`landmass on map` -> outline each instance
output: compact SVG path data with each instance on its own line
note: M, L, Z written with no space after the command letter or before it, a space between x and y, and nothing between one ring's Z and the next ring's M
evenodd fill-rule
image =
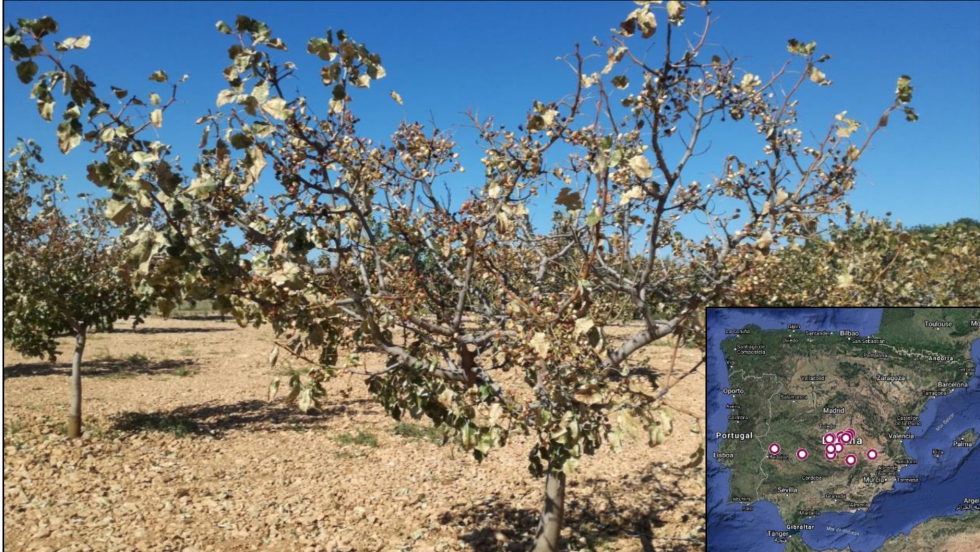
M924 550L948 552L975 552L980 541L980 511L968 514L933 518L915 527L908 535L902 534L890 539L875 552L920 552ZM788 542L785 552L810 552L810 548L797 539ZM845 550L826 550L825 552L848 552Z
M976 371L969 353L969 342L980 336L980 328L972 327L970 321L980 319L980 309L918 309L884 308L878 333L864 336L843 326L832 331L811 331L802 326L783 330L762 330L756 326L724 329L732 335L722 342L731 387L724 391L732 396L727 428L718 459L731 470L731 502L751 503L762 499L776 504L792 535L808 528L799 524L826 511L850 511L867 508L877 494L894 487L899 470L915 461L906 456L903 445L911 427L921 424L918 416L929 400L965 386ZM852 438L835 460L825 460L823 438L852 428ZM787 550L809 550L798 538L788 540ZM843 462L846 454L858 456L852 468ZM955 438L977 441L975 430ZM802 447L808 451L804 462L795 456ZM779 452L773 455L768 447L778 443ZM874 460L868 458L869 449L876 452Z
M955 446L971 447L975 445L978 439L978 435L977 431L973 429L969 429L954 439L952 445Z
M926 550L949 552L975 552L980 541L980 511L961 515L938 517L929 520L917 526L907 535L902 534L890 539L875 552L919 552ZM800 551L808 551L804 544ZM788 546L785 552L792 552ZM828 552L846 552L844 551L824 551Z

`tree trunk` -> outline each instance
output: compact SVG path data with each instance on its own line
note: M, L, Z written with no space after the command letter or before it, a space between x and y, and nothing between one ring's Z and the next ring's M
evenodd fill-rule
M564 473L555 473L549 472L546 477L544 503L535 539L533 552L558 552L559 539L563 524L564 503L566 478Z
M76 338L76 344L72 362L71 383L71 399L70 410L68 420L68 437L73 438L77 438L81 436L81 411L82 389L80 367L84 350L86 338L86 326L81 326L77 329Z

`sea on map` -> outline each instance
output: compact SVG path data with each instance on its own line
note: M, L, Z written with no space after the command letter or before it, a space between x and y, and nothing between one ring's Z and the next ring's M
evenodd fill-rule
M853 552L935 550L976 552L980 545L980 308L711 308L707 315L708 471L707 542L709 551L849 551Z

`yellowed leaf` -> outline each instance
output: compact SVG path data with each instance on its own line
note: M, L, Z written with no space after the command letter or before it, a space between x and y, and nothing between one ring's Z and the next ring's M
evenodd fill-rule
M641 154L630 159L629 164L630 168L635 172L637 176L643 179L651 178L653 170L649 162L645 156Z

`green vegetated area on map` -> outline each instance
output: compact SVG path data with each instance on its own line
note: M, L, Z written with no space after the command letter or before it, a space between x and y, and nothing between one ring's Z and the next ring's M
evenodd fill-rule
M900 435L907 433L910 421L899 416L917 416L931 396L927 392L943 391L938 383L968 382L975 370L969 352L969 343L980 336L980 329L970 327L970 320L980 320L980 309L884 309L878 333L853 339L878 338L883 344L856 344L836 332L855 328L839 327L832 336L807 336L805 332L816 328L762 331L756 326L748 326L752 334L727 338L721 343L728 366L730 387L744 391L733 396L737 409L728 410L727 414L746 417L741 421L730 419L727 433L754 433L754 440L724 439L719 452L733 454L733 458L722 462L731 468L731 498L771 501L777 505L785 522L794 525L820 511L857 509L870 502L878 492L891 488L901 462L907 460ZM824 459L821 439L825 433L853 428L863 443L848 446L833 463ZM765 355L738 354L737 348L764 347ZM783 448L777 458L770 458L766 448L774 441ZM860 459L855 467L846 467L843 455L854 453ZM809 459L799 462L794 455L801 446L809 451ZM951 326L937 329L926 326L925 321L951 322ZM868 448L875 448L880 454L872 463L864 457ZM803 381L803 376L825 376L825 381ZM843 408L843 413L825 414L824 408ZM776 492L779 487L798 491L791 493ZM780 395L801 396L790 401ZM929 360L949 356L949 360Z
M976 445L978 439L978 435L977 431L973 429L969 429L964 432L960 435L955 438L954 441L963 441L967 443L972 447L972 446Z

